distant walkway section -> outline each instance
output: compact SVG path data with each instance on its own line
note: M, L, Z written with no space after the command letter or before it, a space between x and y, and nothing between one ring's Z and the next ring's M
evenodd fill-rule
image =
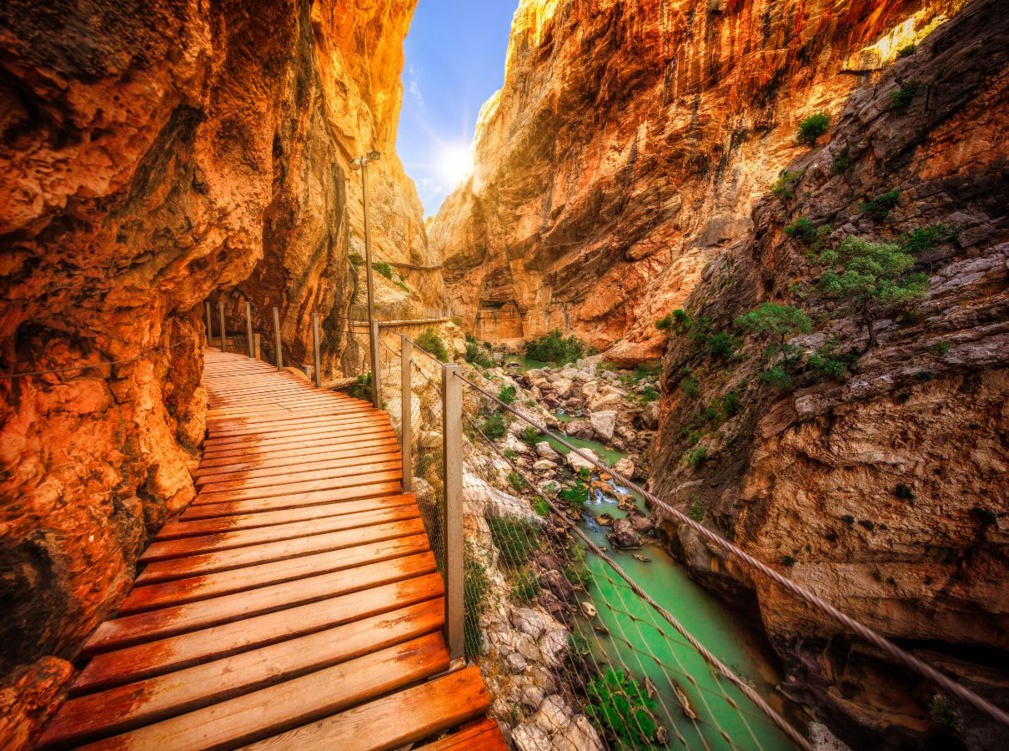
M296 376L243 356L207 350L204 382L209 393L208 438L197 478L198 496L176 521L167 523L141 558L143 569L115 619L102 623L83 649L87 661L66 702L46 728L38 748L132 749L150 751L239 748L373 750L429 742L425 749L505 749L497 722L485 717L490 699L476 667L452 671L441 631L444 621L444 589L413 494L402 493L400 448L386 413L345 395L316 389Z

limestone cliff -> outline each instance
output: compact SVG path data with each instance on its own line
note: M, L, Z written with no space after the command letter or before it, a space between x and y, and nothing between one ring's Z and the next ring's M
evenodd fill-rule
M652 466L654 488L804 586L1005 706L1009 703L1009 588L1009 484L1009 234L1005 218L1009 199L1009 23L995 0L978 0L845 100L825 145L802 154L787 166L791 176L757 202L750 229L707 266L684 307L693 318L692 330L672 334L665 357L661 431ZM667 522L669 535L698 578L739 602L754 590L764 626L786 665L785 690L820 711L852 746L917 744L928 733L934 747L1003 748L1008 740L966 707L951 710L961 738L943 741L928 708L934 692L821 617ZM876 311L872 343L865 320L820 284L831 263L816 260L852 237L891 244L914 257L913 271L929 277L924 297ZM766 302L795 306L812 317L812 332L791 337L788 364L772 375L766 344L740 328L737 317ZM719 332L737 340L728 350L708 345Z
M445 278L456 310L479 337L492 340L535 336L554 328L573 331L620 361L659 356L663 342L653 323L692 292L706 263L752 226L750 211L776 173L796 155L795 126L818 109L832 112L860 82L962 5L962 0L890 0L880 3L843 0L522 0L514 19L503 89L484 106L477 129L474 176L447 199L430 229L431 243L445 257Z
M313 308L325 317L327 365L334 363L353 287L349 257L362 237L359 180L348 168L350 159L371 148L384 152L372 175L377 251L389 260L428 260L421 206L392 151L401 93L402 45L416 0L346 3L324 0L190 2L86 0L75 4L12 0L0 8L0 370L5 374L54 370L58 373L0 380L0 747L24 746L69 678L72 659L81 642L130 586L136 558L152 531L193 497L191 474L204 433L204 399L201 388L202 302L215 290L241 289L261 312L280 304L292 357L304 349ZM425 296L441 297L436 283L407 281Z

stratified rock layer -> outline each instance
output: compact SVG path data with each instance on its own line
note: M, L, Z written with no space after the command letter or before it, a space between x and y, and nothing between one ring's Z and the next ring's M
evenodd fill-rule
M857 84L961 5L963 1L893 0L884 3L826 0L774 2L767 0L523 0L515 16L503 89L485 105L477 127L474 176L447 199L430 229L431 243L445 258L445 278L455 310L478 337L493 340L536 336L557 327L581 335L616 360L631 362L661 354L662 339L653 324L692 292L706 263L740 235L752 230L751 209L778 171L796 155L796 124L819 109L832 113Z
M662 423L652 471L657 493L688 509L790 578L1004 706L1009 705L1009 675L999 670L1009 646L1009 484L1009 234L1005 218L1009 199L1009 25L997 1L979 0L849 97L825 147L814 149L787 166L797 177L791 193L765 197L753 211L753 230L707 267L686 308L744 343L734 358L714 358L688 336L672 335L664 361ZM899 670L882 655L845 635L835 623L704 544L666 518L665 529L697 578L736 601L754 589L764 625L786 666L785 690L818 710L836 732L853 747L917 745L928 732L932 748L949 747L928 708L937 689ZM927 296L876 322L878 345L870 345L866 324L845 312L844 301L826 297L816 285L823 268L809 259L850 236L906 244L918 229L917 270L930 276ZM791 340L800 355L793 388L778 390L758 379L763 345L742 336L733 319L766 301L793 305L810 313L814 332ZM1008 737L977 712L949 703L967 748L1004 748ZM833 338L835 352L851 356L850 372L834 379L816 375L807 356ZM822 230L806 242L783 231L802 217ZM866 202L898 190L894 209L873 217Z
M154 529L194 497L191 475L204 432L205 399L201 390L202 303L212 291L241 287L261 315L279 304L291 353L305 350L313 308L325 318L327 367L336 360L352 287L350 255L363 237L359 182L349 160L372 148L384 153L371 174L376 250L388 260L428 261L420 204L393 153L404 39L416 0L359 3L227 0L215 3L10 0L0 8L0 308L0 368L6 374L50 370L62 372L0 381L0 604L0 747L21 747L31 736L70 674L66 661L131 584L135 560ZM437 282L416 288L438 297Z

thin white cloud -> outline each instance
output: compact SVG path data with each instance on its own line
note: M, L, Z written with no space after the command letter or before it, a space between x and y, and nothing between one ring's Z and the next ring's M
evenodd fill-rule
M421 188L425 191L435 194L440 194L446 192L444 186L430 178L425 177L420 180Z
M410 80L408 88L410 94L419 105L424 105L424 98L418 82L415 80Z

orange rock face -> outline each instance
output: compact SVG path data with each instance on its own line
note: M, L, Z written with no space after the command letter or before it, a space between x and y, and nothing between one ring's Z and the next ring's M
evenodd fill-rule
M1009 464L1009 239L1004 218L1008 200L1009 124L1003 114L1009 107L1009 26L995 0L977 1L847 98L825 145L808 151L787 166L797 176L789 194L766 195L752 212L753 229L708 266L685 308L741 342L733 357L716 357L688 336L671 335L665 357L661 431L653 458L653 486L682 509L703 510L705 521L789 577L1002 706L1009 702L1009 673L990 656L1009 650L1009 488L1005 480ZM755 579L666 518L665 529L697 579L740 600L755 593L764 626L786 667L785 691L819 711L852 748L946 746L927 710L936 687L910 677L825 617L761 579ZM864 320L818 285L825 267L809 259L853 236L912 249L916 271L929 276L926 296L878 317L873 347ZM764 344L743 333L734 320L766 301L806 310L814 323L812 333L791 338L798 360L784 389L760 381ZM967 748L1001 748L1009 742L1006 729L952 701ZM809 356L828 344L848 364L833 373L818 372ZM895 190L892 209L872 214L870 200ZM805 241L793 231L801 217L819 230ZM700 462L687 459L703 448Z
M390 260L429 261L420 203L394 155L403 43L415 2L299 2L145 3L93 0L56 7L40 0L13 0L0 7L0 327L0 369L6 374L53 369L62 372L0 381L0 598L0 747L23 746L71 672L65 661L131 585L136 557L153 531L194 496L191 477L204 431L202 302L215 290L241 289L261 312L279 304L291 356L305 348L313 308L325 319L327 367L334 367L352 287L350 256L363 233L359 181L349 169L350 159L372 148L384 153L371 174L376 249ZM437 280L414 284L420 294L440 298Z
M630 362L661 355L662 340L653 323L681 304L699 283L702 268L736 238L752 230L751 209L777 174L796 154L796 125L820 109L832 113L863 77L895 57L898 48L912 42L963 3L928 0L773 2L765 0L632 0L524 0L515 16L503 89L483 107L477 132L475 176L447 199L430 229L431 243L446 259L445 277L456 312L488 339L536 336L554 328L575 332L617 360ZM520 321L499 312L508 304L519 310Z

